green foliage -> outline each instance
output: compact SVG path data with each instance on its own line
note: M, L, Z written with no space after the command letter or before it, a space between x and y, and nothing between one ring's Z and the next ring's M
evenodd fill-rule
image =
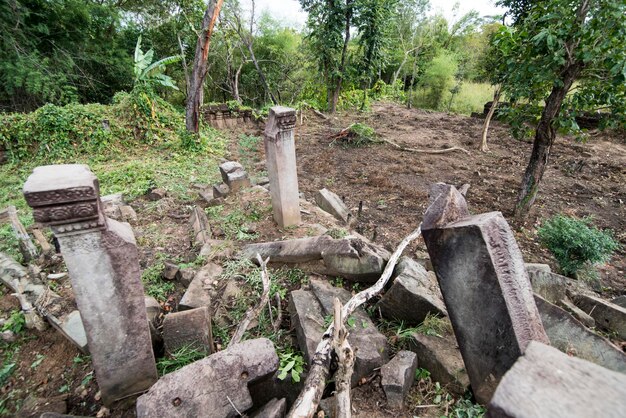
M423 91L422 95L415 98L416 106L438 110L442 110L444 101L450 95L450 90L454 84L456 75L458 71L458 64L454 54L448 51L441 50L427 66L421 80Z
M141 36L139 36L136 44L134 56L134 70L135 78L134 80L135 86L142 84L146 86L151 87L158 84L162 86L171 88L178 90L171 77L163 73L168 65L180 61L183 56L176 55L163 58L153 63L154 50L150 49L144 54L141 48Z
M466 399L459 399L452 407L450 413L447 417L454 418L482 418L486 412L486 408L479 404L474 404L470 399L464 398Z
M177 370L185 366L203 358L206 357L206 353L195 349L189 346L184 346L173 353L164 357L159 359L156 364L159 375L162 376Z
M290 374L292 381L296 383L300 382L302 371L303 373L304 361L303 357L301 353L297 353L290 349L279 353L279 361L280 359L278 379L283 380Z
M426 369L417 367L415 373L415 380L417 381L424 380L430 377L430 372Z
M21 333L25 328L25 319L22 311L18 310L12 310L10 316L7 321L2 325L1 331L7 331L7 330L11 331L16 335Z
M0 386L3 386L4 384L12 374L18 365L14 362L9 362L11 363L4 363L0 369Z
M374 143L378 143L377 135L374 129L366 124L358 123L352 123L349 127L337 134L336 139L332 142L339 141L342 145L347 146L358 147L370 145Z
M345 229L341 228L334 228L329 230L326 234L335 239L340 239L345 237L349 234L348 233Z
M584 266L589 266L609 260L613 252L619 248L619 244L614 239L610 231L602 231L593 226L590 218L577 219L561 215L557 215L545 222L538 230L539 239L552 253L556 259L563 274L570 276L576 276Z
M205 209L208 217L216 224L220 227L228 239L244 241L247 240L253 240L258 237L258 233L249 229L251 223L260 220L263 215L262 209L255 205L250 205L248 210L234 209L229 212L226 211L223 205L210 207Z
M175 290L175 285L171 282L166 281L162 279L162 272L164 268L164 260L165 256L162 254L158 254L157 259L154 264L144 270L141 278L147 294L162 302L166 300L169 295Z

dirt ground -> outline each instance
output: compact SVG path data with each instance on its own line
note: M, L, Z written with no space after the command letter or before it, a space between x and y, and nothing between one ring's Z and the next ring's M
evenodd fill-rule
M531 144L512 139L507 126L497 122L492 123L488 154L477 151L483 120L415 109L410 110L396 104L380 103L367 113L344 112L325 121L312 113L306 113L305 124L296 126L296 138L299 185L307 201L314 202L314 192L325 187L340 195L354 211L363 202L362 212L353 226L356 231L393 251L402 238L418 226L426 209L428 185L435 182L471 185L467 197L469 208L474 213L501 211L510 221L519 183L531 149ZM561 212L577 216L593 216L597 226L614 230L622 246L607 265L601 266L598 287L606 298L626 292L626 144L623 139L598 136L583 145L570 138L558 138L536 203L525 223L512 225L526 262L545 262L557 270L555 260L537 243L536 228L548 217ZM72 414L95 416L102 408L90 361L53 329L39 333L28 330L15 357L16 370L0 391L1 406L16 406L16 399L39 398L65 400ZM193 204L207 207L201 199L191 202L168 198L155 202L140 198L131 203L140 218L133 226L141 252L141 267L145 269L154 264L159 253L179 262L193 262L199 250L191 246L188 214ZM257 218L241 229L256 236L254 242L317 235L318 225L331 229L336 226L334 222L310 209L303 216L304 226L278 230L272 220L268 194L258 189L226 198L223 213L232 213L237 210ZM329 136L355 122L363 122L374 128L378 134L399 144L414 148L439 149L456 146L470 150L471 156L458 152L435 155L399 151L387 144L350 148L331 143ZM411 401L407 410L400 413L387 410L378 377L371 384L357 389L354 395L356 416L440 416L446 411L441 408L420 408L417 402ZM240 131L229 133L232 141L228 158L242 161L253 179L265 176L262 140L253 154L244 154L236 145ZM0 305L3 317L19 306L4 287ZM110 416L134 417L134 406L128 403L110 411ZM165 310L173 310L184 289L177 287L164 304ZM410 398L428 402L429 385L414 388ZM219 239L230 238L224 226L209 219L214 235ZM426 250L423 241L416 241L404 254L423 256ZM62 270L62 265L52 263L45 271L51 273ZM59 283L59 292L70 288L69 281ZM261 136L261 129L245 129L246 133ZM282 328L291 330L288 318L284 318ZM2 348L0 355L6 356L8 348Z

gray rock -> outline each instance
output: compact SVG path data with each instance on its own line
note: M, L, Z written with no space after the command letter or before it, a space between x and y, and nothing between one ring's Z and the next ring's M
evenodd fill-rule
M121 207L125 205L122 193L113 194L102 196L100 198L102 205L102 209L105 215L110 218L117 220L122 220Z
M192 242L196 245L201 246L208 242L211 238L211 230L206 214L203 209L196 206L195 205L192 209L189 221L192 227L193 234L193 238Z
M213 202L215 198L213 194L213 189L202 189L204 190L199 190L198 193L199 197L203 199L206 203L210 204L213 203Z
M164 264L164 268L162 274L162 278L166 280L173 280L177 279L180 275L180 270L177 264L170 262L166 261Z
M423 222L422 233L430 255L473 389L476 399L483 403L488 402L501 378L523 352L530 340L549 342L534 302L531 285L526 272L522 255L509 226L500 212L469 216L463 196L452 187L447 193L442 193L427 210Z
M210 315L207 307L202 307L169 314L164 317L163 324L163 335L166 351L171 354L174 353L184 347L209 354L213 352L213 345L211 323Z
M572 279L548 271L540 265L531 265L527 264L526 269L534 292L538 294L551 303L557 303L566 298L567 293L567 289L572 289L578 286Z
M324 188L318 191L315 196L315 200L318 206L323 210L329 213L342 222L347 223L349 219L350 212L348 208L338 195Z
M233 417L238 416L237 410L243 413L252 407L252 401L247 385L275 372L278 367L278 357L271 341L264 338L248 340L211 355L164 376L150 388L148 392L137 399L137 418L150 418L160 416L175 418L180 417L196 417L205 416L210 411L211 416L222 417Z
M318 260L322 260L322 251L335 251L335 248L346 248L342 240L335 240L328 236L322 234L322 236L281 241L261 243L249 244L243 247L240 256L251 260L256 260L257 252L265 260L268 256L271 262L280 263L298 263Z
M589 315L583 311L574 304L567 298L559 301L559 306L561 307L569 313L575 318L587 327L590 328L595 328L595 320Z
M136 213L135 211L131 206L127 205L120 206L120 211L121 219L122 221L132 223L137 222L138 218Z
M203 245L200 251L200 256L205 258L207 261L216 260L227 260L232 258L234 253L235 247L232 241L228 240L224 240L210 239Z
M196 274L196 271L192 268L185 268L180 270L180 274L178 278L179 283L185 287L186 289L190 285L192 281Z
M622 296L617 297L612 300L611 303L615 304L624 308L626 308L626 295L622 295Z
M347 329L349 333L348 340L352 348L356 350L354 370L352 378L352 385L355 386L361 378L368 376L373 370L380 367L388 361L389 350L386 337L380 333L372 321L362 309L357 309L348 320ZM325 280L311 279L310 284L311 288L321 305L323 311L325 315L333 315L333 303L335 296L344 304L350 299L351 295L347 290L333 286Z
M387 399L388 405L394 409L399 409L403 408L404 400L410 389L415 378L415 373L417 366L417 358L415 353L408 351L400 351L395 355L393 359L381 368L381 372L382 378L381 383Z
M228 185L223 183L219 183L221 184L214 185L213 188L213 194L214 198L223 198L228 196L230 192L230 189Z
M321 306L314 293L310 291L300 290L290 292L288 309L291 317L291 324L295 329L298 342L300 349L303 353L306 361L310 365L317 346L320 341L325 330L324 325L324 314Z
M179 303L179 310L183 310L197 308L205 306L210 306L211 302L211 285L222 273L222 267L213 263L208 263L198 271L181 299Z
M250 418L282 418L285 416L287 409L287 404L286 399L277 399L275 398L271 400L258 410L250 414Z
M416 333L410 341L409 346L410 350L416 353L419 367L429 370L432 380L439 382L455 395L463 395L469 387L470 383L460 351L456 340L453 335L447 335L442 337L427 335Z
M80 314L79 310L75 310L60 318L49 316L47 317L51 325L84 353L89 353L86 333Z
M391 287L381 299L378 305L383 316L387 318L402 321L406 324L415 325L422 323L428 314L443 316L448 315L435 276L430 274L418 263L407 257L402 257L394 271L395 278Z
M322 257L326 270L324 274L343 277L350 280L373 283L379 279L383 271L390 256L389 252L382 248L358 238L348 238L341 240L345 243L338 251L332 250L326 250L322 252Z
M503 377L489 404L487 416L493 418L529 418L533 417L574 418L601 417L608 418L623 418L626 405L626 375L609 370L586 361L568 356L549 346L533 341L528 346L524 354Z
M582 324L564 310L535 294L535 301L540 313L543 325L550 340L551 345L563 352L597 364L611 370L626 373L626 355L606 339L589 330Z
M231 192L235 193L244 188L250 187L251 183L246 172L241 164L237 162L230 161L228 162L222 163L219 167L222 178L224 183L229 186Z
M150 191L147 196L149 200L154 201L160 200L167 196L167 191L163 188L155 188Z
M277 378L279 371L262 379L250 385L249 389L254 405L262 405L268 402L274 398L282 399L286 399L288 407L292 405L298 397L303 388L306 377L306 373L301 374L299 382L293 381L290 374L283 380Z
M626 340L626 309L620 306L590 295L580 294L573 294L572 299L577 306L595 319L597 325L602 328L615 333L623 340Z

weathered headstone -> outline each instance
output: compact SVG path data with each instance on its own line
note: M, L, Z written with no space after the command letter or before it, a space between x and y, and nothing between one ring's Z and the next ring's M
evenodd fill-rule
M167 352L171 354L183 348L211 354L213 350L213 342L210 315L207 306L179 312L167 314L163 321L163 338Z
M503 377L488 407L487 418L532 418L536 417L567 418L583 418L592 417L615 418L623 417L626 409L626 374L615 372L578 358L571 357L549 346L533 341L527 347L524 354Z
M533 294L519 247L507 222L499 212L470 216L463 197L454 187L450 186L442 191L425 213L421 230L436 273L476 399L484 403L488 402L501 378L523 352L532 339L550 344L533 299Z
M268 176L270 180L270 192L274 219L281 228L299 224L301 220L300 211L294 133L296 118L295 109L279 106L271 107L265 130L264 141Z
M50 227L58 240L70 275L77 305L86 331L89 349L104 403L108 405L119 399L145 391L157 380L157 374L144 301L144 294L140 276L138 253L133 233L129 225L106 218L102 213L97 178L86 165L55 165L36 167L24 186L24 195L27 202L33 209L33 216L36 222Z

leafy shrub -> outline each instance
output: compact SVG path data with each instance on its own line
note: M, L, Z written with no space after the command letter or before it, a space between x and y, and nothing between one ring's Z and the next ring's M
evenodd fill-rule
M440 51L427 66L421 80L421 84L424 90L422 96L416 98L417 106L438 110L442 108L445 99L454 83L455 75L458 70L458 64L455 55L448 51Z
M573 277L584 267L607 261L615 250L619 249L619 244L614 240L611 232L599 230L592 225L591 218L578 219L561 215L557 215L547 221L538 229L538 235L541 241L552 253L556 259L563 274Z
M300 382L301 375L303 371L304 361L303 356L294 352L290 350L287 350L279 354L280 363L279 368L279 375L277 376L280 380L284 380L288 374L291 374L292 381L296 383Z

